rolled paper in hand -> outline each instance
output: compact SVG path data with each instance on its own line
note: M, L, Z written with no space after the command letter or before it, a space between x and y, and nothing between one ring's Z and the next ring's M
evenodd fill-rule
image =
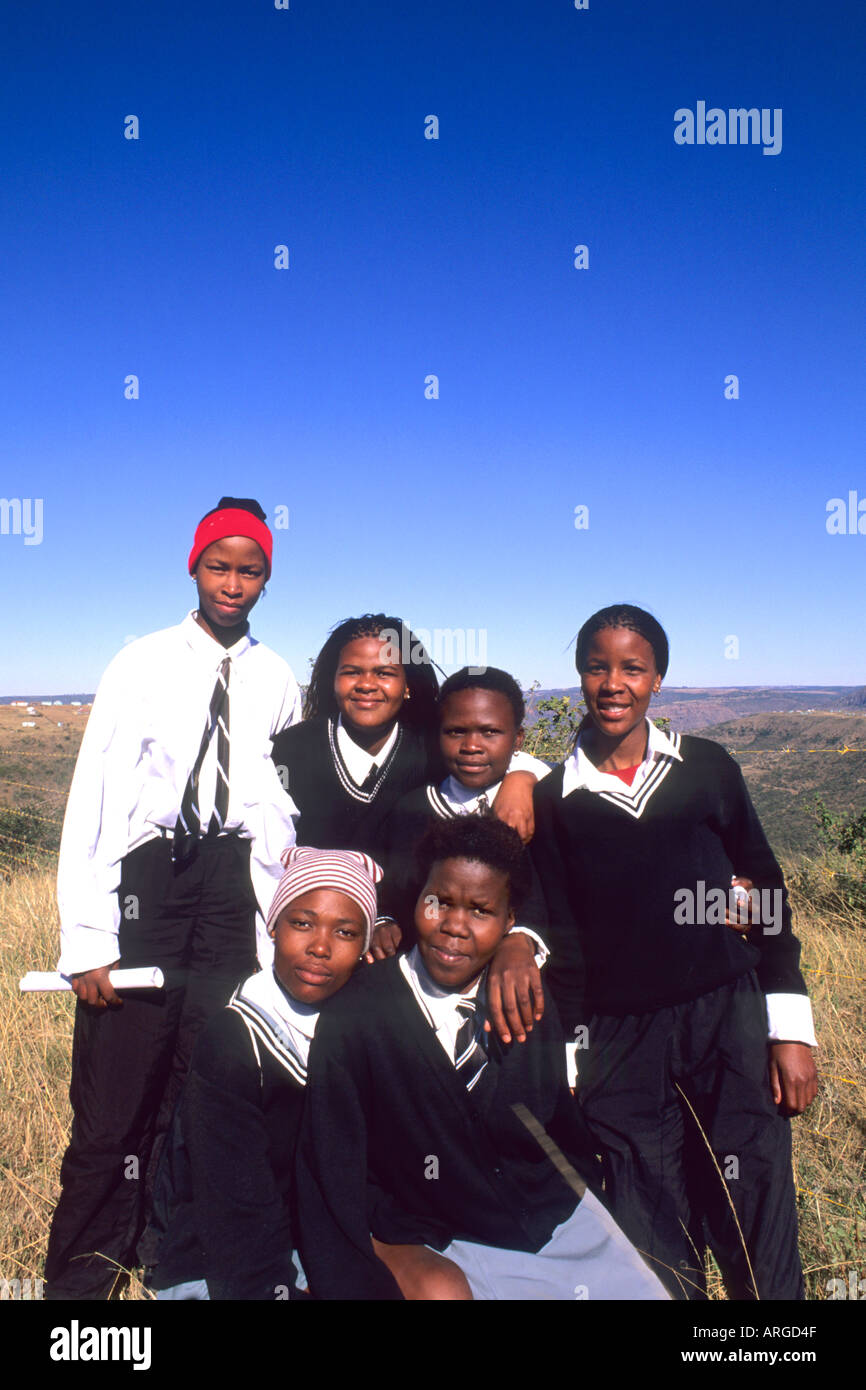
M165 985L163 973L159 967L137 967L139 968L116 969L109 972L109 981L115 990L161 988ZM72 987L67 977L57 972L39 972L28 972L19 982L19 990L26 992L41 992L70 991Z

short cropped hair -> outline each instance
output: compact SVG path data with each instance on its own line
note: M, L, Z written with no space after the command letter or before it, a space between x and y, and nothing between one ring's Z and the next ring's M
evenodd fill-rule
M467 666L446 678L440 690L439 699L440 710L448 696L457 692L472 689L480 689L502 694L508 699L513 709L516 728L521 728L525 715L525 701L521 690L516 680L508 673L498 668L488 667L482 672L476 673Z
M464 859L481 863L503 874L508 880L509 901L512 911L517 912L527 897L531 883L528 859L519 835L514 829L493 815L469 814L432 822L419 842L416 853L419 883L423 883L433 865L448 859Z

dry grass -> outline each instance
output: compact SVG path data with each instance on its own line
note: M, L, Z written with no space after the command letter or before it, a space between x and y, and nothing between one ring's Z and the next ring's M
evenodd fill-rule
M821 1086L816 1100L794 1127L794 1173L797 1186L803 1262L809 1298L825 1297L829 1278L847 1278L849 1270L858 1270L860 1278L866 1276L866 1098L866 1030L862 1003L866 986L866 918L841 904L818 915L813 907L804 906L799 912L796 895L792 892L797 933L803 945L801 964L813 1002L820 1048L816 1056ZM790 882L794 865L785 865Z
M20 875L0 884L0 1077L0 1279L41 1279L51 1214L59 1193L59 1170L71 1123L68 1089L74 1007L72 994L20 994L17 982L29 970L55 969L59 933L53 872ZM123 1297L151 1298L134 1276Z
M53 969L56 960L58 931L53 875L43 871L0 882L0 1067L3 1073L0 1100L0 1279L40 1278L50 1219L58 1193L59 1168L71 1118L67 1094L74 1000L69 995L19 995L18 980L29 969ZM866 983L866 923L843 907L819 917L805 906L797 915L797 930L803 944L803 965L813 998L821 1047L818 1056L822 1090L808 1113L794 1124L794 1163L801 1228L801 1245L809 1298L824 1298L829 1278L847 1278L851 1269L866 1277L866 1103L863 1080L866 1069L866 1034L861 1003ZM147 1293L134 1278L123 1297L147 1298ZM717 1274L711 1280L714 1296L723 1296Z

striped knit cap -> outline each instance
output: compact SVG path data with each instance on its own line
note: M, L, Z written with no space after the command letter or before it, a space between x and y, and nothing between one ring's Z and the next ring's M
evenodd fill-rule
M286 850L281 857L285 870L277 887L267 920L268 931L272 930L280 914L289 903L308 892L323 888L343 893L359 906L364 917L366 928L363 951L368 950L376 913L376 885L383 877L382 869L371 857L357 851L322 850L305 846L293 846Z

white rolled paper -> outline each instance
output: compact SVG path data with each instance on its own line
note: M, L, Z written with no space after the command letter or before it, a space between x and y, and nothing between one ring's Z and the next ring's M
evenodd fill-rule
M116 990L160 988L164 986L163 972L157 967L138 967L140 968L116 969L109 972L109 981ZM33 971L28 973L19 981L19 990L26 992L39 992L70 991L72 986L66 977L57 972L41 972Z

